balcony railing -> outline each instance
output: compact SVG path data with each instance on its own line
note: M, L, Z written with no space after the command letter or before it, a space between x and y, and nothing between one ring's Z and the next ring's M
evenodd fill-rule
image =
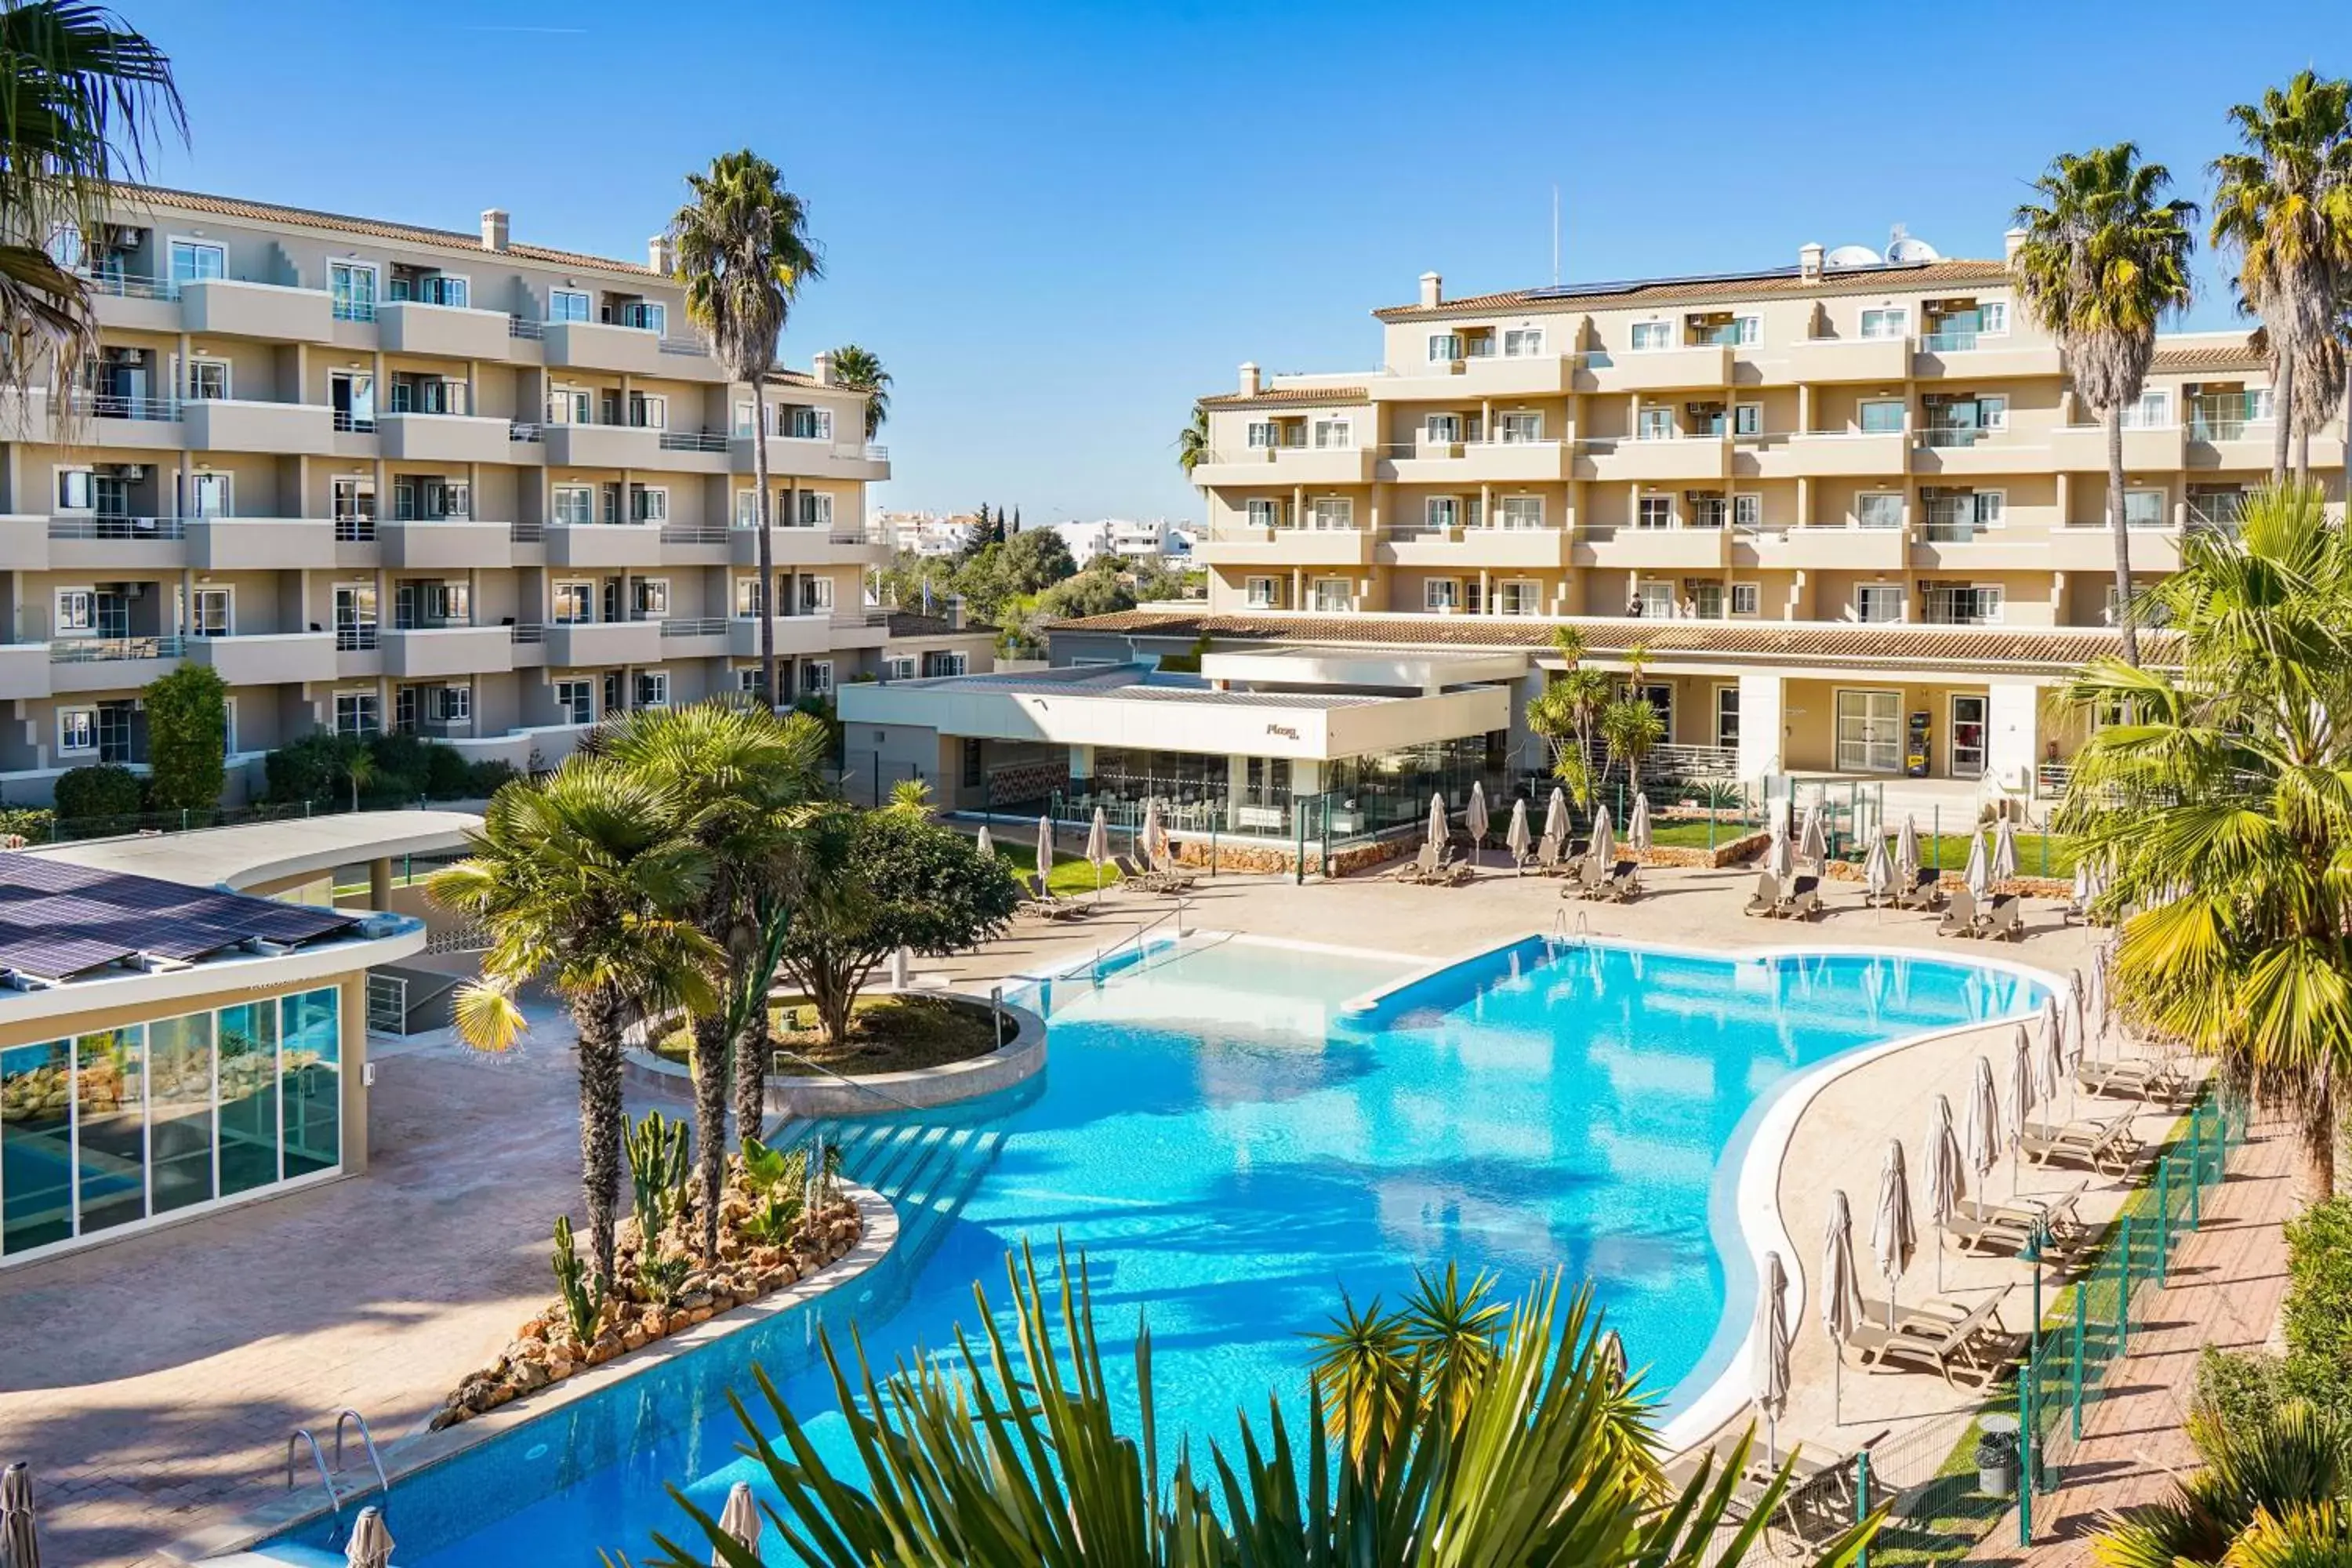
M664 337L658 343L659 352L669 354L701 356L708 353L701 342L696 339L679 339Z
M543 442L542 427L540 424L520 421L509 421L509 439L513 443L534 444Z
M375 301L352 299L336 299L331 305L334 319L356 321L373 321L376 318Z
M92 293L120 298L176 300L179 296L180 287L176 280L164 278L143 277L113 270L84 271L80 274Z
M1973 542L1979 531L1972 521L1954 519L1938 520L1931 518L1923 524L1922 536L1926 542L1963 544Z
M665 637L725 637L729 625L727 617L671 617L661 620L661 635Z
M348 652L373 650L379 646L377 624L371 622L347 625L338 624L335 632L335 645L338 651Z
M2189 528L2234 533L2239 530L2244 501L2242 495L2222 498L2190 498L2187 503L2186 518Z
M541 340L544 336L544 322L517 314L510 314L509 320L509 330L510 338L527 340Z
M334 520L334 537L338 542L371 542L376 539L376 521L373 516L355 515L337 516Z
M509 526L510 543L535 543L543 540L543 526L536 522L515 521Z
M181 657L184 641L180 636L149 636L105 637L68 637L52 641L49 648L52 664L69 664L168 658Z
M520 645L535 645L543 643L545 639L545 626L541 623L516 623L509 627L511 642Z
M54 516L48 521L48 537L54 540L173 541L184 538L184 519L102 515L95 516Z
M103 418L175 423L183 417L178 399L127 396L76 388L69 401L75 414Z
M1917 432L1918 444L1934 448L1970 447L2002 433L1999 430L1979 427L1930 426Z
M375 432L376 423L373 416L359 415L340 408L332 413L332 428L341 433L372 434Z
M2266 400L2252 394L2204 394L2186 400L2189 438L2202 442L2233 441L2244 438L2248 424L2269 424L2271 414Z
M1979 347L1979 331L1972 329L1925 332L1919 339L1920 350L1932 353L1971 352Z
M723 544L727 542L730 531L721 525L666 525L661 531L661 542L682 544Z
M709 431L663 430L660 435L658 445L664 450L725 454L729 449L729 437L723 432Z

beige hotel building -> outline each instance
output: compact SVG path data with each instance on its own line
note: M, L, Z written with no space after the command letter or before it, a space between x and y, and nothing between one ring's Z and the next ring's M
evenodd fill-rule
M1549 622L1575 618L1604 664L1641 643L1681 767L1744 778L1777 773L1924 774L2024 794L2053 785L2073 742L2046 714L2040 695L2093 653L2113 649L2113 545L2105 517L2106 434L2074 393L2063 353L2021 309L2006 261L1949 259L1900 237L1889 254L1807 245L1794 266L1738 274L1539 289L1449 300L1431 273L1412 302L1379 310L1381 364L1373 372L1267 376L1244 364L1235 391L1206 398L1211 450L1192 474L1207 500L1208 613L1147 608L1057 631L1056 656L1181 650L1205 632L1220 648L1306 645L1528 651L1531 691L1549 665ZM2124 436L2132 563L2140 583L2176 568L2186 532L2231 526L2241 495L2267 477L2273 442L2267 363L2234 331L2166 336ZM2311 443L2312 464L2340 502L2345 457L2340 420ZM1531 763L1537 753L1522 730L1511 748Z
M89 763L145 760L140 687L185 659L213 666L232 691L232 766L321 726L352 733L407 730L448 742L472 758L554 762L604 713L756 685L761 616L770 616L791 698L858 679L986 668L988 642L945 622L868 606L863 577L888 551L866 527L866 486L888 477L887 453L865 440L863 395L834 383L825 354L757 390L731 383L697 342L659 238L642 262L579 255L515 240L505 211L486 212L475 235L160 189L125 188L105 232L65 238L95 289L103 346L60 396L37 393L0 415L0 784L10 800L43 800L58 772ZM773 584L759 582L751 482L753 441L765 441L774 486Z

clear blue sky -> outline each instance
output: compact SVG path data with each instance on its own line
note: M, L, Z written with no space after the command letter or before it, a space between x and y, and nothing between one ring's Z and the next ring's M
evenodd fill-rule
M1380 355L1369 309L1410 299L1419 272L1437 268L1454 294L1549 281L1551 186L1560 186L1568 280L1785 264L1807 240L1881 245L1896 220L1950 254L1992 255L2024 184L2056 151L2131 137L2202 202L2226 108L2305 66L2352 72L2352 5L2254 3L1650 5L1297 4L901 5L473 0L431 7L238 0L116 0L177 62L193 132L154 171L163 183L470 230L483 206L509 207L517 238L636 258L680 197L682 173L745 143L774 159L809 202L830 275L805 293L785 338L791 360L851 339L880 353L896 377L887 507L1020 506L1027 521L1108 514L1198 516L1198 500L1175 469L1173 440L1198 394L1225 390L1244 358L1275 371L1371 366ZM2226 324L2229 302L2209 258L2197 325Z

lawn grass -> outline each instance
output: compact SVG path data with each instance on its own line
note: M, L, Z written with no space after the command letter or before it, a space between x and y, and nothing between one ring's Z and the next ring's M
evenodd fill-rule
M971 1058L996 1048L988 1018L979 1011L933 995L897 994L861 996L853 1006L848 1038L838 1045L827 1043L815 1026L814 1011L804 1001L788 999L770 1008L771 1033L779 1051L772 1069L781 1076L814 1076L826 1071L852 1076L919 1069ZM664 1058L682 1063L689 1058L690 1032L681 1027L658 1042L655 1048Z
M1055 863L1047 887L1055 895L1074 898L1091 895L1097 886L1096 868L1085 858L1082 851L1064 847L1057 835ZM1034 847L1028 844L996 839L992 836L994 852L1010 865L1016 876L1025 882L1035 874L1036 856ZM1107 860L1101 868L1099 886L1106 890L1117 885L1122 877L1117 867ZM1118 841L1125 836L1113 833L1114 853L1123 853ZM976 831L966 836L976 837Z
M1727 814L1713 822L1681 820L1664 821L1653 818L1651 841L1655 847L1717 848L1747 835L1755 830Z
M2077 850L2066 836L2028 832L2015 834L2018 876L2030 877L2072 878L2074 868ZM1966 835L1921 833L1919 839L1920 865L1949 872L1960 872L1967 865L1972 839ZM1869 849L1865 841L1847 850L1847 858L1859 864ZM1988 855L1991 849L1991 833L1986 833Z

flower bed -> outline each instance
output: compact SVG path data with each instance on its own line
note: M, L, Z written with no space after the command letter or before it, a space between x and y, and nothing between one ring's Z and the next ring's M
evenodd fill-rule
M2074 890L2071 880L2054 878L2019 877L1994 881L1990 885L1991 891L2071 901ZM1832 860L1827 864L1826 876L1832 880L1860 882L1864 880L1864 867L1855 861ZM1937 886L1947 890L1966 886L1965 876L1960 870L1946 870L1939 875Z

